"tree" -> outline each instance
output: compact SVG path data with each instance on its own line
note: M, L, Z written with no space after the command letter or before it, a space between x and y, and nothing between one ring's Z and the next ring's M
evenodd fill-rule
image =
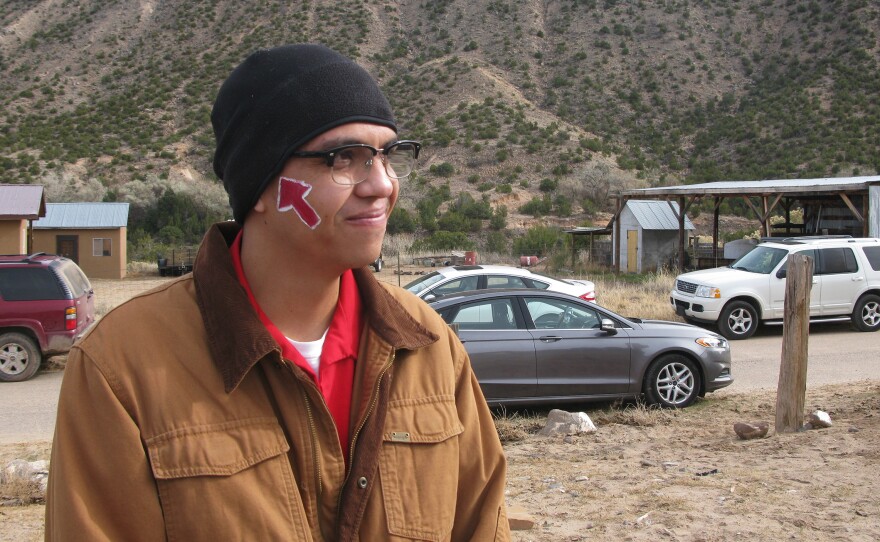
M555 247L561 244L562 240L560 229L539 225L528 229L525 234L519 237L514 240L514 252L523 255L535 255L543 257L551 253Z
M410 213L406 209L399 207L395 207L390 216L387 225L387 233L393 235L399 233L413 233L416 229L416 224Z

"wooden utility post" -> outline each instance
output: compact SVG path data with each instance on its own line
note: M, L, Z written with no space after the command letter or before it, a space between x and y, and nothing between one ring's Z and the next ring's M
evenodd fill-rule
M801 254L793 254L788 257L787 279L784 308L782 355L777 392L775 427L777 433L794 432L800 430L803 424L803 413L805 398L808 352L810 294L813 274L813 259Z

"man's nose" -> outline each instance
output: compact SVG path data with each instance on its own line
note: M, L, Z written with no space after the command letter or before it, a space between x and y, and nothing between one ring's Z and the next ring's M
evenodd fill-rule
M357 184L355 187L361 197L388 197L393 191L395 179L392 179L387 173L384 161L381 156L376 156L367 161L367 176L362 182Z

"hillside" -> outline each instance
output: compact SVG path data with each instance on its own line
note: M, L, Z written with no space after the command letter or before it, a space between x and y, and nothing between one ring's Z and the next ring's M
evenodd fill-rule
M864 175L880 172L880 36L880 6L864 0L670 0L655 2L603 0L498 0L239 2L216 0L165 2L146 0L43 0L0 4L0 183L44 183L53 202L79 199L132 201L134 225L156 234L164 225L149 214L167 188L192 200L205 220L225 216L225 196L210 167L213 139L208 115L218 86L236 64L257 47L304 41L321 42L356 58L376 76L394 104L403 134L426 143L419 175L405 187L402 206L413 214L415 231L444 231L429 222L456 205L455 195L464 192L495 210L505 204L507 228L530 225L534 216L549 215L562 224L582 223L609 206L608 193L616 188L696 181ZM459 230L472 234L489 215L479 208ZM436 208L418 208L417 202L435 198ZM438 196L433 190L447 182L450 190Z

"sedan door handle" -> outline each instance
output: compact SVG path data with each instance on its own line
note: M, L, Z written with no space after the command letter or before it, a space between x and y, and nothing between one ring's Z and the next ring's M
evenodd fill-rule
M556 342L562 339L562 337L560 336L543 336L538 339L542 341L543 342Z

